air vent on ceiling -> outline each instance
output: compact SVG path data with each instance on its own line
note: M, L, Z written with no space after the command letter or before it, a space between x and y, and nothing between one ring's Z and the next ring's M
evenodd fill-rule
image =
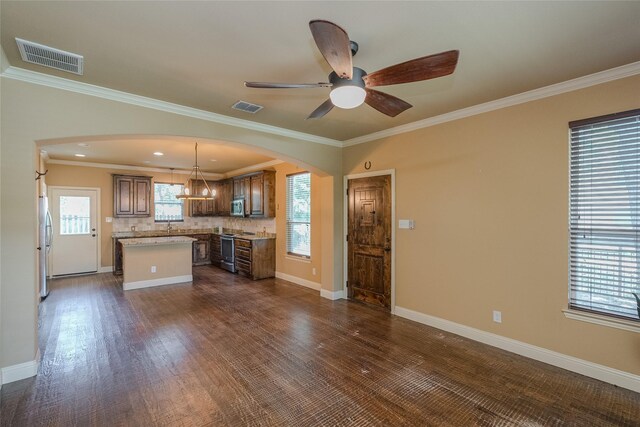
M21 56L24 61L80 75L83 75L83 56L53 48L47 46L17 38L16 40Z
M259 105L250 103L243 101L238 101L231 107L234 109L254 114L259 111L264 107Z

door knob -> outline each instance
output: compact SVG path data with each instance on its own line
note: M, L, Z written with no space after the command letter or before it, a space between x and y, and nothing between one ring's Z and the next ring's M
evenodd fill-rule
M92 234L92 237L96 237L96 234Z

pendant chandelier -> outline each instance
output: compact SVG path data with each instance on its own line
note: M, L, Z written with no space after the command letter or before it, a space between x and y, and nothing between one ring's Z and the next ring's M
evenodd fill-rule
M198 158L197 149L198 145L196 142L195 147L195 164L193 167L192 171L184 185L182 193L176 196L177 199L190 200L213 200L217 192L215 190L211 190L204 177L198 165ZM199 187L198 182L200 179L203 185ZM195 190L199 188L199 192Z

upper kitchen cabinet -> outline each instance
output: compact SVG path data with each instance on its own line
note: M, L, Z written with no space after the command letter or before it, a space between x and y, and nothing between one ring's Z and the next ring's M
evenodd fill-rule
M244 199L244 215L249 217L250 213L250 198L251 182L249 176L241 176L233 178L233 199Z
M147 176L113 175L114 203L114 208L113 217L148 217L151 213L150 209L151 201L151 181L152 177Z
M215 202L213 198L209 200L190 200L190 212L192 217L201 216L215 216ZM200 194L205 187L202 180L191 180L191 187L193 194ZM209 188L213 190L216 187L214 182L206 181Z
M230 216L230 208L233 191L233 181L230 179L218 181L206 181L210 189L216 193L214 199L208 200L191 200L191 216ZM199 193L205 188L202 180L191 180L193 193Z
M275 172L271 171L264 171L257 173L234 178L234 198L244 198L245 212L245 216L260 218L269 218L275 216Z
M230 216L231 202L233 198L234 187L234 183L232 179L228 179L224 180L215 182L216 196L216 215L221 216Z

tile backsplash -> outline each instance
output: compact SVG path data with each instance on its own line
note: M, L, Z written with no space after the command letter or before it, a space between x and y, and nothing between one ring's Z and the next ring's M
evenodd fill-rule
M275 218L264 219L250 218L220 217L185 217L184 221L172 223L174 228L187 229L211 229L214 227L221 227L227 229L241 230L245 232L261 232L276 233L276 223ZM112 229L113 232L120 232L131 231L134 226L136 231L142 231L163 230L167 228L167 222L160 222L156 223L152 217L147 218L113 218Z

